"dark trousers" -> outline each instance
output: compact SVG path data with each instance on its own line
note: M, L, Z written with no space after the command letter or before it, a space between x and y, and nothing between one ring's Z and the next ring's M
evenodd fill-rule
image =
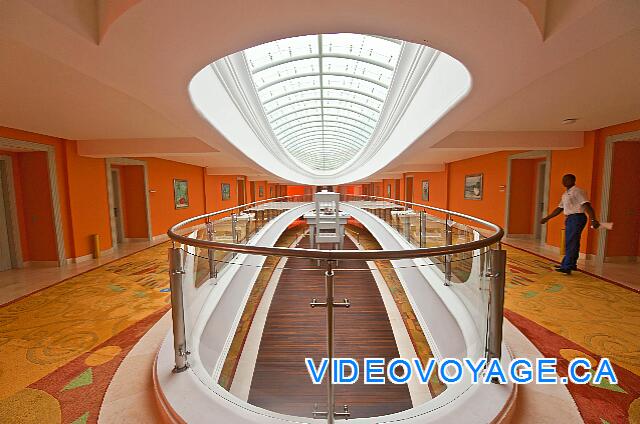
M565 255L561 264L561 269L568 270L576 267L579 255L581 234L587 222L586 214L582 213L580 214L573 214L566 216L565 223Z

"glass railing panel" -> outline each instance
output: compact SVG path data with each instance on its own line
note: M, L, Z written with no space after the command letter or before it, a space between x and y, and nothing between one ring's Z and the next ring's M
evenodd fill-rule
M183 245L185 333L188 341L193 336L195 322L202 309L207 290L213 290L221 277L230 279L221 296L237 296L229 310L214 310L207 325L230 330L222 346L217 346L209 339L200 340L205 346L199 358L214 353L223 357L194 370L202 383L213 389L224 389L255 406L289 415L322 418L328 404L326 383L313 385L305 366L305 358L313 358L315 367L329 355L329 342L335 347L332 357L382 357L388 360L402 356L398 349L386 301L399 307L395 321L409 319L401 328L418 333L407 336L411 344L422 330L425 345L413 345L422 361L429 347L418 317L402 307L414 307L407 299L395 299L405 291L399 277L396 287L388 279L408 268L428 267L430 278L420 283L431 289L434 284L446 284L466 309L468 321L472 321L472 331L464 333L467 351L453 354L475 358L485 357L487 350L491 270L489 247L452 254L408 259L375 261L342 259L332 264L334 291L333 334L328 329L326 272L327 262L308 258L286 258L239 253ZM442 212L390 200L352 198L349 202L378 216L415 247L438 247L464 244L487 237L471 224ZM248 205L210 219L211 225L192 234L194 238L226 243L245 244L269 222L301 202L274 201L256 205ZM389 386L364 385L361 378L355 385L336 385L334 389L336 410L340 413L343 404L349 405L350 418L378 416L409 409L413 405L404 385L394 385L398 393L389 394ZM351 225L347 229L348 240L345 249L354 249L366 243L368 230ZM307 227L303 225L285 231L291 239L282 246L288 247L297 240L300 247L308 248ZM440 381L430 381L427 387L432 398L447 388ZM245 343L255 324L261 327L258 343ZM242 360L255 365L252 376L243 375ZM442 282L432 282L433 272L442 277ZM241 278L231 279L236 271ZM218 303L229 305L226 298Z

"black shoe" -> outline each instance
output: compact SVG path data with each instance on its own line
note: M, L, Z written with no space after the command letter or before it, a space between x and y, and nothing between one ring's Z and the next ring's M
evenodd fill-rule
M555 270L562 269L562 266L560 265L555 265L554 268L557 269ZM576 268L578 267L571 267L570 270L575 271L579 270Z
M555 271L558 272L562 273L566 275L571 275L571 271L570 269L556 268Z

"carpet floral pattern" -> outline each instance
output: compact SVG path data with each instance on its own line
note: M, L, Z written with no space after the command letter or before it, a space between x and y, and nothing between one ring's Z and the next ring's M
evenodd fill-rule
M609 358L619 379L618 384L582 385L568 384L568 388L585 422L597 424L640 423L640 293L582 272L574 272L570 277L553 271L555 262L506 245L507 253L507 276L505 306L505 314L541 352L544 356L558 358L560 376L566 376L568 361L577 356L590 358L594 363L603 357Z
M144 333L168 310L170 301L167 256L168 244L162 244L117 260L6 304L0 307L0 422L23 423L75 423L96 422L98 411L110 380L123 358Z
M109 383L122 360L140 338L169 308L168 270L165 244L131 255L0 306L0 422L23 423L96 423L100 407ZM505 314L545 356L558 358L560 376L566 376L566 366L573 357L584 356L595 362L604 357L609 357L619 378L619 384L567 385L585 422L597 424L640 423L640 293L581 272L565 276L552 271L555 262L506 245L508 252ZM399 307L419 355L429 348L424 335L401 293L394 285L392 274L379 262L379 267ZM361 232L360 242L369 248L374 248Z

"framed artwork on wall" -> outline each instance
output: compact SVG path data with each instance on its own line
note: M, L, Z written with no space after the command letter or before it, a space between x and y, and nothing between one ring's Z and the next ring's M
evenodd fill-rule
M222 200L230 200L230 184L228 183L222 183L221 186Z
M187 208L189 206L188 191L188 180L175 179L173 180L174 192L174 203L175 209Z
M264 186L259 186L259 197L264 197Z
M391 198L391 184L388 184L387 187L387 197L390 198Z
M427 180L423 180L422 183L422 200L424 201L428 201L429 199L429 181Z
M465 175L464 199L469 200L482 200L483 192L483 173L473 174Z

